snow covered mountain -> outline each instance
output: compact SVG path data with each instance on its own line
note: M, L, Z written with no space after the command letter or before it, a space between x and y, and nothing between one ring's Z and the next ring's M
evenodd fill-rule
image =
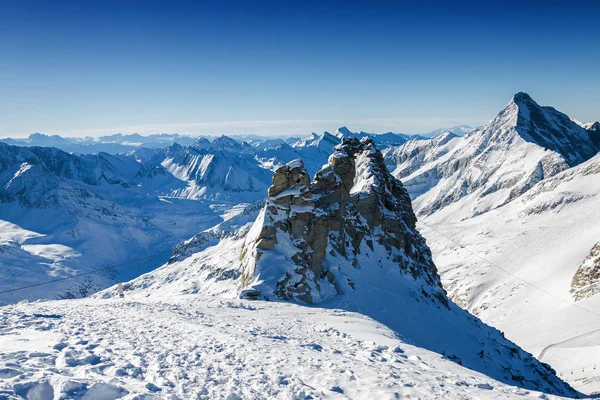
M574 395L573 391L556 377L548 365L542 364L510 342L498 331L487 326L452 303L446 296L425 241L415 228L416 221L407 192L387 171L381 154L370 139L359 140L351 138L336 146L328 162L311 183L302 161L296 160L276 169L266 205L259 210L254 222L249 221L253 214L249 213L228 228L207 230L179 247L167 265L126 283L126 297L167 296L200 293L235 298L282 300L362 313L392 328L405 342L441 354L447 359L511 385L557 394ZM115 293L113 288L98 295L111 298Z
M600 206L600 154L585 162L540 182L522 196L502 207L481 215L459 221L455 219L456 208L448 207L429 216L422 230L430 245L444 285L450 297L459 305L505 332L508 337L558 370L563 378L585 393L600 392L600 381L597 374L597 351L600 347L600 337L598 329L600 298L597 294L598 280L597 243L600 236L600 215L597 211Z
M600 154L595 129L583 129L563 114L549 107L540 107L527 95L518 93L499 115L486 126L461 138L448 133L429 141L413 142L384 150L387 164L402 181L411 195L417 214L423 216L420 228L430 245L445 289L451 299L486 322L504 331L509 338L558 369L562 377L587 394L600 390L600 381L597 377L595 351L600 345L598 332L597 259L596 247L600 236L598 210L600 203Z
M550 107L541 107L525 93L517 93L502 112L484 127L476 130L464 137L458 137L450 133L442 135L429 141L407 143L398 147L389 148L384 151L388 166L396 177L401 179L415 202L418 215L428 216L445 207L453 206L456 211L456 219L469 217L483 213L504 205L525 193L537 183L568 168L586 161L597 153L599 149L593 134L571 121L569 117Z
M422 135L427 138L434 138L443 134L449 132L457 136L463 136L471 132L476 129L468 125L459 125L449 128L443 128L437 129Z
M347 137L353 137L358 139L369 138L381 149L385 148L389 146L400 145L410 140L423 140L428 138L420 135L413 135L398 133L394 133L390 132L379 134L368 133L363 131L357 132L352 132L345 126L337 129L334 133L334 135L340 138Z
M196 139L192 137L178 134L154 134L145 136L137 134L118 134L95 137L73 138L75 137L62 137L58 135L48 135L40 133L35 133L26 138L8 138L0 139L1 142L11 145L20 146L55 147L64 151L80 154L91 154L101 152L113 154L121 153L134 150L140 147L151 148L162 148L170 145L176 143L183 145L192 145Z
M171 174L187 185L182 188L177 188L171 191L170 196L194 199L200 198L248 201L254 201L262 197L270 179L271 171L255 158L247 144L241 144L226 136L216 140L209 146L204 143L197 143L193 146L185 147L176 144L155 154L147 163L158 168L162 167Z
M22 299L65 297L81 297L113 284L117 280L127 280L153 269L167 260L171 250L176 243L220 222L243 210L244 205L262 197L268 185L259 180L270 180L271 172L250 156L222 151L202 152L176 145L164 150L151 150L147 160L137 160L132 156L101 154L77 156L54 148L12 146L0 144L0 261L3 267L0 271L0 291L75 275L108 265L117 264L160 253L157 257L121 268L41 287L35 290L26 290L0 295L0 303L16 302Z

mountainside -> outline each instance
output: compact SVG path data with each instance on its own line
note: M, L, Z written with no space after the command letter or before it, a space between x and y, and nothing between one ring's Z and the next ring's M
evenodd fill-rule
M176 197L193 198L219 198L244 201L241 194L243 191L245 200L255 200L262 197L271 175L271 171L263 166L250 154L244 152L241 144L231 140L230 142L219 141L208 149L198 149L197 145L186 148L175 144L152 158L148 163L163 167L171 174L187 184L184 188L172 190L171 195Z
M574 395L571 389L557 378L548 366L540 363L507 340L501 334L459 308L446 297L425 241L415 228L416 221L407 192L387 171L381 154L369 139L358 140L351 138L336 147L326 166L310 181L301 161L296 160L276 170L267 202L252 224L239 221L237 232L218 237L214 231L206 231L180 247L169 263L126 284L126 296L172 295L198 293L255 299L285 300L359 312L387 325L408 343L442 354L446 358L508 384L557 394ZM102 298L114 295L114 288L99 294Z
M600 237L600 160L600 154L581 164L542 180L522 195L500 208L469 218L456 219L459 205L446 207L430 215L420 227L431 248L444 285L451 299L486 322L504 331L509 338L554 367L576 388L586 393L600 392L600 381L597 374L597 352L600 347L600 335L598 330L600 298L597 294L598 271L596 246Z
M454 206L456 220L480 214L504 205L525 193L537 183L564 170L587 160L599 151L592 134L575 123L568 117L552 108L539 106L526 93L517 93L502 112L483 128L478 129L463 137L446 134L425 142L409 142L399 147L388 148L384 152L388 166L396 177L401 179L414 201L418 215L428 216L445 207Z
M130 261L156 254L153 258L127 265L121 268L42 286L33 290L24 290L0 295L0 303L10 303L25 299L65 297L81 297L111 285L118 280L128 280L152 269L166 261L171 250L175 244L201 230L212 226L240 212L251 197L239 191L248 181L238 179L254 172L249 167L240 165L240 156L224 159L220 152L211 157L222 160L216 167L209 164L203 176L188 176L175 170L171 172L160 164L137 161L134 157L104 154L78 156L53 148L8 146L0 143L0 262L3 267L0 271L0 291L11 289L88 272L101 267ZM187 188L209 183L215 186L209 189L220 195L189 200L184 195ZM256 167L258 173L270 176L269 170ZM228 192L235 198L235 203L229 200Z

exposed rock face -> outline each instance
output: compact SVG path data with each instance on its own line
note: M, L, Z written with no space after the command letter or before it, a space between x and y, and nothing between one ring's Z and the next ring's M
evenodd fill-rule
M592 296L600 292L600 242L598 242L592 249L590 253L578 269L572 280L570 293L571 293L576 301L578 301Z
M424 240L415 229L416 219L407 193L400 182L390 174L384 164L383 158L370 139L345 138L334 150L326 166L314 176L314 181L310 182L301 160L295 160L275 171L266 206L248 235L242 255L243 268L242 287L249 290L243 293L266 298L295 299L308 303L314 303L354 289L356 283L352 277L359 269L378 268L394 268L396 274L409 274L422 284L421 295L446 304L446 299L428 248Z
M310 179L304 168L303 162L299 160L295 162L293 161L278 168L275 172L273 178L273 183L271 187L269 187L268 193L269 197L275 196L292 186L297 185L307 185L310 183Z
M592 141L598 149L600 152L600 122L595 122L587 129L590 135L590 137Z

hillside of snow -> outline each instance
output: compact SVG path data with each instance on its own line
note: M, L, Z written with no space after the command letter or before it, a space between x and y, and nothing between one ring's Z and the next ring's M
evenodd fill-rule
M127 298L68 300L17 304L0 308L0 396L9 399L174 399L325 399L470 398L491 399L550 398L542 393L509 386L461 366L437 354L410 344L387 327L362 315L341 310L305 307L288 303L233 300L202 296L158 296L145 299Z
M463 137L447 134L428 141L411 142L384 150L387 164L402 181L410 194L419 219L419 227L430 246L445 289L456 303L506 333L507 337L558 370L560 376L585 393L600 392L600 383L596 371L597 351L600 346L597 286L600 274L594 250L600 236L600 196L600 146L594 129L584 130L563 114L549 107L541 107L525 94L517 94L500 114L483 128Z

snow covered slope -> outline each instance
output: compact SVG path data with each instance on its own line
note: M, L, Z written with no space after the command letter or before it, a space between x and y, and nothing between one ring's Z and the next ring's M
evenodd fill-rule
M385 168L381 154L370 140L344 139L329 159L329 164L316 174L312 183L299 159L276 170L267 202L252 224L239 220L237 233L218 236L216 231L205 231L181 247L167 265L125 284L126 296L140 298L164 294L174 295L197 293L218 295L233 298L240 296L253 299L286 300L328 308L359 312L387 325L407 342L442 355L450 360L511 385L558 394L573 395L572 391L554 375L549 366L542 364L510 342L498 331L484 324L448 300L441 285L427 245L415 228L416 219L406 192ZM114 296L113 288L97 295L104 298Z
M430 399L486 399L549 398L545 394L506 385L452 362L437 354L407 343L388 328L362 315L345 311L304 307L288 303L230 300L195 295L141 299L126 298L69 300L22 304L0 308L0 397L10 399L211 399L385 399L409 398Z
M128 280L160 265L166 261L175 244L230 217L232 213L229 209L252 198L237 192L230 192L238 196L233 203L227 199L193 201L176 195L197 182L180 179L162 166L138 162L132 157L104 154L79 156L66 153L55 148L19 147L0 144L0 264L0 292L11 289L88 272L109 265L117 264L158 254L156 258L72 280L61 281L55 284L0 295L0 303L16 302L23 299L84 296L111 285L118 280ZM233 172L235 165L224 163L225 182L232 186L237 182ZM268 170L260 168L260 173L269 174ZM221 185L221 194L229 188ZM240 172L248 175L248 168Z
M387 164L402 181L409 192L422 223L421 228L430 245L445 288L455 302L506 333L509 338L558 369L564 378L586 393L600 391L600 382L595 372L596 352L600 345L596 332L600 316L596 315L599 301L595 295L598 273L594 248L600 237L600 197L600 157L597 124L585 130L554 108L538 106L527 94L518 92L503 111L487 125L462 138L449 134L425 142L411 142L384 151ZM571 304L579 299L577 308Z
M425 142L409 142L399 147L388 148L384 152L388 166L396 177L402 180L413 199L418 215L428 216L445 207L455 205L455 219L459 220L490 211L507 203L524 194L537 183L570 167L582 163L596 154L600 148L595 141L592 133L582 128L565 115L550 107L541 107L525 93L517 93L502 112L484 127L476 130L464 137L457 137L449 133Z
M585 162L541 181L524 194L501 208L468 219L456 220L460 204L449 206L429 216L421 228L431 247L445 287L450 297L457 303L489 323L504 331L509 338L558 370L563 378L585 393L600 392L600 380L597 373L597 353L600 348L600 337L598 333L600 298L597 294L598 269L596 248L600 235L600 154ZM467 245L467 250L457 244Z

